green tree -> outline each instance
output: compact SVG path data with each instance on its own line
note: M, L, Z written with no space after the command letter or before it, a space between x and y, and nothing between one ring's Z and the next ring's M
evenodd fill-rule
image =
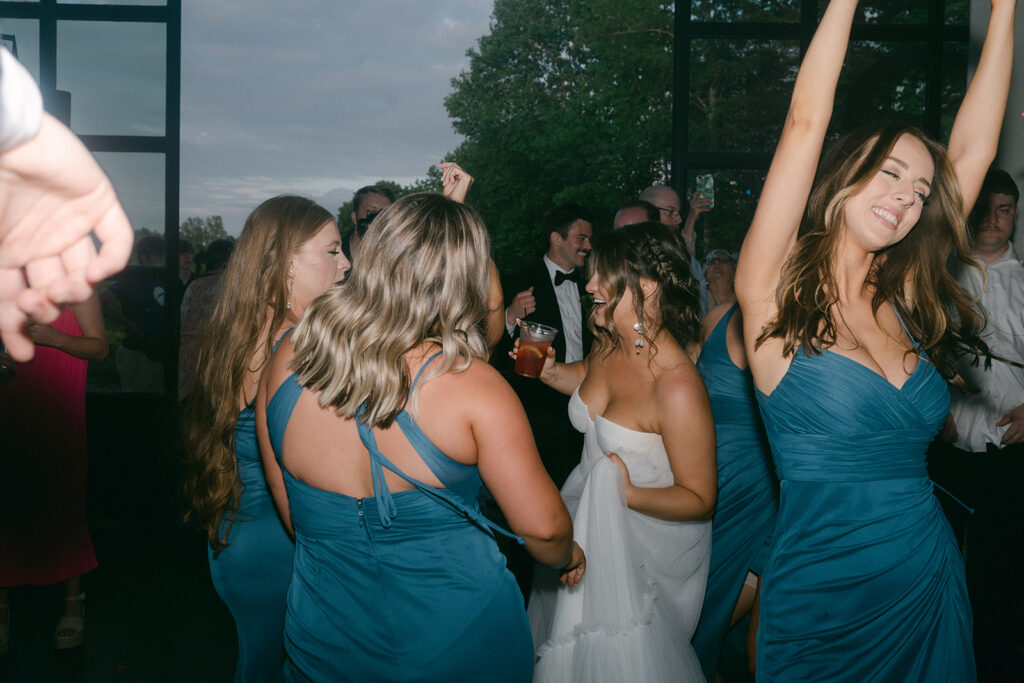
M222 217L217 215L204 218L196 217L186 218L179 228L179 236L189 241L193 246L195 253L199 253L213 241L217 239L227 239L228 237L223 224Z
M506 270L539 253L546 243L537 230L541 215L556 204L573 200L593 209L600 229L608 224L616 206L652 182L668 180L671 145L674 31L673 4L643 0L496 0L490 30L468 53L470 66L454 80L445 104L456 131L466 138L452 156L477 179L468 199L482 214L490 230L498 266ZM694 39L689 43L688 152L772 152L781 131L800 58L798 38L784 40ZM889 117L924 124L924 84L928 55L924 43L857 41L852 45L841 84L831 136ZM716 175L716 208L702 217L698 226L707 232L702 246L738 249L754 211L764 179L764 169L718 169ZM799 22L801 0L692 0L693 22ZM865 0L858 24L921 25L927 21L927 5L917 0ZM962 44L951 44L943 53L943 102L958 102L962 95L967 61ZM966 24L967 0L951 0L944 7L946 24ZM692 190L694 176L709 169L689 168L680 185ZM943 126L948 132L952 111L943 111Z
M598 227L608 224L617 205L649 184L667 177L671 138L671 110L673 15L670 5L632 0L496 0L489 34L468 52L470 67L452 81L453 90L445 102L455 130L467 138L452 156L477 179L468 199L481 213L489 227L499 267L510 268L542 251L546 243L537 230L542 215L556 204L573 201L589 207L598 218Z

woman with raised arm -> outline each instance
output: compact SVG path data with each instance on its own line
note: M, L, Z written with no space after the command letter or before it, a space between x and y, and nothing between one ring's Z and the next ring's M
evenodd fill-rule
M281 334L296 324L312 300L343 278L350 265L342 253L337 225L329 211L304 197L282 195L266 200L250 214L220 281L214 311L204 329L199 349L195 382L188 401L185 435L188 456L185 486L189 507L187 517L201 525L209 538L209 564L214 587L231 612L238 632L238 656L234 682L282 681L285 656L283 638L287 587L291 580L294 545L276 511L265 480L256 439L254 403L259 378Z
M538 656L535 682L702 681L700 666L689 642L696 627L707 576L711 536L710 518L716 495L714 427L704 383L685 349L698 339L700 320L698 289L688 267L689 257L679 238L661 223L640 223L606 234L591 254L593 274L585 289L595 298L590 323L595 333L595 345L587 359L573 364L556 363L551 350L540 380L569 395L569 416L574 426L585 435L582 459L563 485L562 495L573 514L577 540L588 552L588 574L579 585L565 589L542 571L536 573L528 610Z
M492 536L496 530L480 513L476 495L485 483L515 532L538 561L562 570L563 579L573 584L583 573L583 554L572 541L571 519L540 461L524 412L512 390L489 364L483 333L489 289L489 241L482 222L474 210L437 194L407 195L380 212L363 239L358 266L344 284L319 297L272 358L257 395L257 425L265 469L279 510L294 530L297 546L286 624L287 680L318 681L476 680L525 681L532 675L533 651L521 595Z
M1009 86L1015 0L995 0L980 61L954 125L948 151L911 127L889 126L843 138L816 171L857 4L854 0L831 1L798 73L787 120L741 255L735 286L744 317L744 340L781 483L780 512L762 589L757 668L758 681L975 680L971 618L961 558L926 473L925 451L950 409L945 379L957 384L956 346L980 351L979 321L971 300L945 269L948 252L969 263L965 219L995 152Z

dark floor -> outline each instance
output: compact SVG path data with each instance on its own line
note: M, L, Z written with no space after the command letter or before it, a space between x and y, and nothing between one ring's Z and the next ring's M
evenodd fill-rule
M8 656L0 658L0 679L3 683L128 682L224 682L232 679L236 650L233 620L211 587L206 561L205 540L197 534L165 523L122 523L109 520L94 520L93 539L100 566L84 578L87 597L86 639L83 647L59 652L52 648L52 636L63 592L60 586L19 588L12 590L11 641Z
M212 588L207 565L205 537L180 525L180 506L174 501L180 478L180 451L176 446L176 412L158 397L89 395L87 407L89 428L89 526L100 566L84 577L87 610L84 646L57 653L51 643L63 596L62 586L29 586L12 589L11 641L8 655L0 658L0 683L231 682L237 649L233 619Z

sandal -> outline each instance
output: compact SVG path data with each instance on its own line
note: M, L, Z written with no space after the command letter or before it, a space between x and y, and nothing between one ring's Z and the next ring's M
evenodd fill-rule
M62 616L58 621L54 633L54 647L59 650L74 648L80 646L84 640L84 604L82 608L82 615L76 616ZM78 601L84 603L85 597L85 592L74 596L65 597L65 602Z
M5 656L8 650L10 631L10 609L11 605L7 603L0 604L0 609L7 609L7 616L0 624L0 656Z

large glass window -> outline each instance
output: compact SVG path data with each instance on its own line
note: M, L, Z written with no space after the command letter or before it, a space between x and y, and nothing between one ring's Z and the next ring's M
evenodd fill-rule
M60 21L58 25L57 88L71 93L71 129L79 135L135 135L162 136L165 130L166 110L166 28L163 24L147 23L84 21Z
M180 104L180 0L47 0L41 3L5 3L18 18L0 17L0 41L15 53L39 83L49 113L67 122L89 148L112 181L136 234L136 248L128 270L99 285L110 347L108 359L89 363L88 388L94 392L121 391L160 394L177 383L174 370L177 354L177 305L182 289L174 270L164 264L176 259L168 233L177 231L178 175L178 111Z
M676 83L674 98L673 182L684 198L692 192L697 174L711 174L715 177L716 206L698 220L698 255L702 257L708 248L738 250L754 212L768 166L783 125L802 51L811 39L827 3L802 0L740 0L732 4L708 0L693 0L675 5L684 11L676 16ZM892 119L913 124L940 141L946 141L966 83L969 0L923 3L918 0L866 0L860 4L853 37L839 86L829 139L858 127Z

